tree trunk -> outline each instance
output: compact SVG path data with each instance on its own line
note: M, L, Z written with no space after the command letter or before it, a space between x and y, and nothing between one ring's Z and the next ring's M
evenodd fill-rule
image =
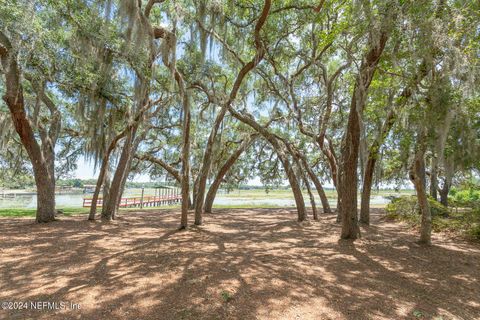
M437 160L435 153L431 162L432 164L430 178L430 195L433 199L437 201L438 199L437 191L438 185L438 158Z
M342 148L342 155L341 168L339 178L339 197L341 200L341 222L342 224L341 239L355 239L359 236L360 232L358 224L357 201L357 185L358 181L357 172L360 132L356 98L356 90L354 90L354 96L351 103L350 112L346 134Z
M440 203L446 207L448 207L448 193L449 195L450 185L446 183L445 183L443 187L444 188L439 189L440 197Z
M210 186L205 199L205 204L204 209L206 213L211 213L216 194L225 176L233 165L234 165L243 152L252 144L255 138L252 136L244 139L237 149L233 153L227 160L224 164L220 169L214 180Z
M291 164L285 154L281 150L280 152L276 151L283 165L286 174L293 192L297 210L298 221L301 222L307 220L307 216L306 211L305 204L301 189Z
M104 203L105 209L102 213L102 220L108 221L114 219L116 214L118 203L120 199L121 193L122 182L126 173L128 164L132 149L132 145L134 137L136 132L136 128L132 128L127 134L119 161L110 187L109 198L107 203Z
M312 207L312 211L314 220L318 221L319 220L318 213L316 206L315 200L307 177L304 172L303 174L302 172L302 177L306 186L310 201ZM302 170L302 168L298 168L301 170Z
M217 136L217 133L221 123L223 120L228 109L227 106L223 106L216 118L208 139L206 148L204 154L198 182L195 203L195 225L202 225L202 216L204 209L204 200L205 196L206 184L208 177L210 173L214 143Z
M95 220L96 211L97 207L97 203L99 196L101 187L105 180L105 174L107 173L111 154L115 148L119 140L123 138L126 134L127 128L113 138L113 139L110 143L105 153L101 166L94 193L92 199L92 204L91 206L88 220ZM103 200L105 201L105 197Z
M370 151L366 166L363 184L361 199L360 222L369 225L370 221L370 202L371 190L373 182L373 176L376 160L377 154L373 155Z
M360 139L360 116L365 106L367 96L367 92L372 80L377 66L384 49L389 36L391 23L389 17L385 17L382 23L387 23L387 26L383 26L377 40L373 38L369 39L370 49L364 58L358 75L356 81L352 96L347 127L342 146L342 158L339 179L339 195L341 203L341 216L342 228L341 239L356 239L360 234L360 230L358 224L357 201L358 179L357 173Z
M341 222L341 211L342 213L341 206L341 197L340 197L338 189L337 190L337 198L336 211L337 215L336 218L336 222L339 223Z
M360 221L361 222L368 225L370 221L370 202L371 190L373 183L373 176L377 159L378 159L380 148L383 142L389 133L394 124L396 120L396 112L395 108L392 108L387 115L381 131L379 137L375 140L370 148L367 162L364 175L361 200ZM402 95L405 99L401 99L402 103L407 98L406 89L402 93Z
M111 178L112 180L111 174L112 176L112 169L109 163L106 168L106 171L104 179L102 196L103 200L102 201L102 209L101 216L105 216L107 211L106 210L106 203L108 203L109 198L110 194Z
M424 141L424 137L421 137L419 143L415 156L415 158L410 171L410 178L415 188L419 206L421 214L421 218L420 243L431 245L431 213L428 202L426 193L425 182L425 160L424 156L425 154Z
M446 207L448 207L448 197L449 191L452 185L452 182L455 168L454 167L454 161L453 156L450 156L445 159L444 164L445 174L444 181L443 185L441 189L439 189L440 193L440 202Z
M251 127L268 141L277 154L283 166L293 192L297 210L298 221L303 221L307 219L305 204L301 190L296 176L293 170L289 160L285 153L280 140L257 122L254 119L250 114L246 115L238 112L229 104L229 111L235 118Z
M307 170L308 164L305 166L302 165L302 161L301 159L300 152L296 152L296 151L288 142L284 141L283 141L292 157L297 167L298 171L297 171L299 176L301 177L305 184L309 197L312 208L312 209L314 220L318 220L318 214L315 201L307 176L303 170L304 166L306 171Z
M190 152L190 128L191 122L190 105L189 98L186 92L183 91L183 111L184 115L183 120L183 136L182 155L181 160L182 164L181 173L182 180L181 181L181 192L182 196L181 211L181 216L180 229L185 229L188 227L189 193L190 166L189 162ZM183 86L183 80L181 80L182 84Z
M207 179L210 171L211 157L213 146L217 133L219 127L226 113L235 99L242 83L247 74L257 66L263 58L265 54L265 49L260 37L260 31L265 24L270 11L271 4L271 0L265 0L261 15L259 17L255 25L254 32L254 36L256 51L255 56L241 68L237 75L228 99L223 105L214 123L214 125L208 140L207 147L205 151L202 168L200 173L200 175L195 202L195 224L199 226L202 222L202 214L204 206L204 198Z
M95 220L96 211L97 207L97 203L102 185L104 182L105 175L107 168L109 155L108 157L104 157L104 159L102 163L94 192L92 199L91 206L88 219L92 221Z
M328 199L322 186L320 181L311 168L308 163L305 157L301 154L299 154L299 156L305 169L306 170L308 175L314 184L321 201L324 213L330 213L332 212L329 204Z
M36 221L40 223L49 222L55 220L55 184L54 180L48 179L35 179L37 188L37 206Z

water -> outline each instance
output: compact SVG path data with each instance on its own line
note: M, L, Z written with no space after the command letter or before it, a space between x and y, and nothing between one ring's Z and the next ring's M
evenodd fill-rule
M257 206L281 206L290 207L295 206L295 202L293 198L288 198L272 197L266 194L264 199L253 199L243 198L226 194L218 194L215 200L214 204L218 205L239 206L244 206L248 205ZM14 198L8 198L4 199L0 198L0 208L36 208L36 203L37 199L36 195L18 195ZM60 194L56 195L56 204L58 208L66 207L79 208L83 206L83 198L93 196L90 194L77 193L79 194ZM384 205L390 202L390 200L380 195L376 195L371 198L371 205ZM141 192L141 189L127 189L125 192L124 197L140 196ZM154 189L145 189L145 195L154 195L155 193ZM330 205L335 206L336 204L336 198L329 198ZM321 206L320 199L316 199L317 206ZM309 205L308 197L305 197L306 205Z

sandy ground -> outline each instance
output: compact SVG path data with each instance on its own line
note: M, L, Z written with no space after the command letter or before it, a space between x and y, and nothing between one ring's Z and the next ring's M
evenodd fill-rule
M320 222L297 223L294 209L224 209L205 217L203 226L185 231L176 231L180 217L177 211L124 212L119 219L109 224L84 221L84 217L63 218L49 225L36 225L29 219L0 219L0 300L3 308L24 308L20 310L0 310L0 319L419 319L480 319L480 245L446 238L435 234L431 248L415 244L416 236L401 224L383 221L379 212L374 214L372 227L363 229L363 238L355 242L338 240L339 230L332 215L322 217Z

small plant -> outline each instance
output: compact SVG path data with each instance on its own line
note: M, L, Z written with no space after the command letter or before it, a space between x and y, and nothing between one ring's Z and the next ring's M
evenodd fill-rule
M221 294L221 296L224 302L226 302L226 303L232 300L233 298L229 292L227 291L222 291Z
M422 312L418 310L414 310L413 312L413 316L415 316L417 318L423 318L423 316L424 316Z

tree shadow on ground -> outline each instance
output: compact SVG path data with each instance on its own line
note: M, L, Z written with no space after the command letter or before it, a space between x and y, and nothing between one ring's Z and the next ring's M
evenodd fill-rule
M177 231L179 213L171 210L126 213L113 223L87 222L81 217L72 217L47 225L37 225L26 219L0 219L0 301L66 301L80 304L80 310L0 310L0 318L17 319L31 318L44 319L301 319L405 319L412 318L475 319L480 313L480 250L479 245L434 237L434 246L424 247L415 243L416 235L400 224L382 221L380 209L375 211L372 226L362 229L363 238L354 242L337 240L340 230L333 215L323 215L320 221L296 222L295 210L286 209L225 209L206 216L203 226Z

